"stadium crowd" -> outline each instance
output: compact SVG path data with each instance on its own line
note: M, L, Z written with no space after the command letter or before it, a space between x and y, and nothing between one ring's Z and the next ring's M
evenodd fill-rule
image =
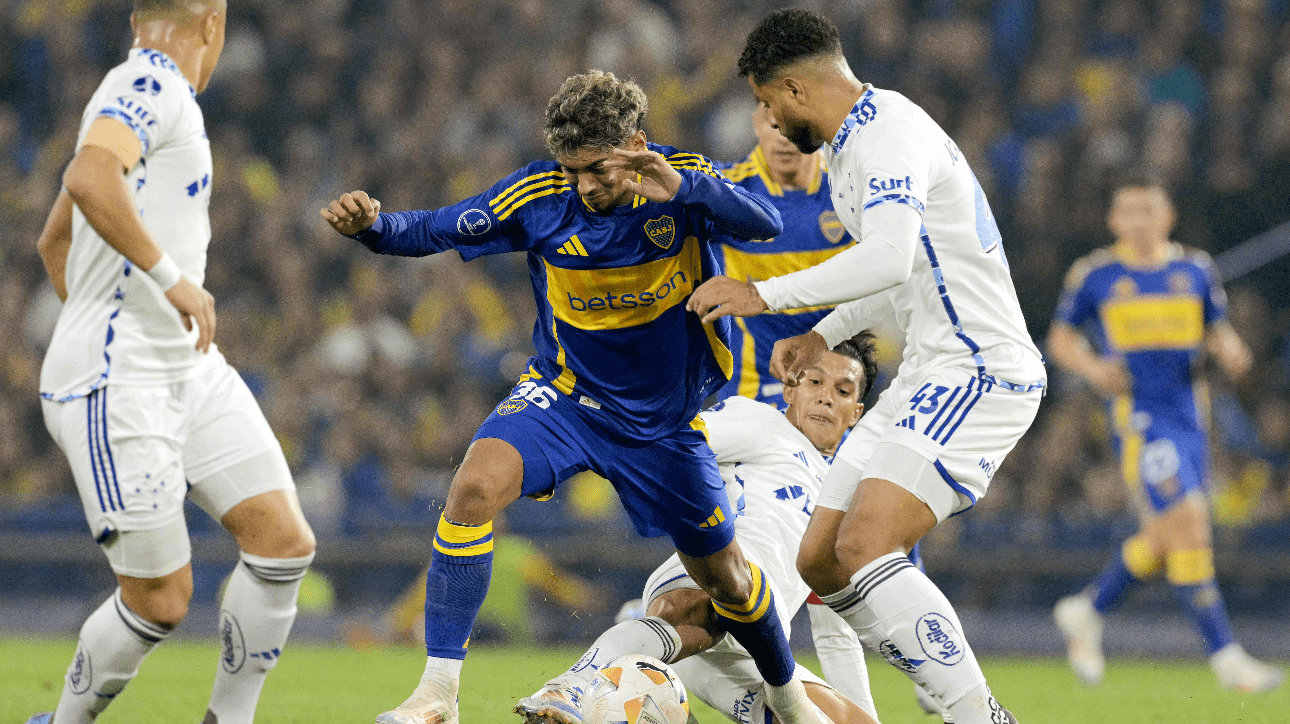
M439 207L478 192L529 160L547 156L538 130L546 101L566 76L592 66L634 77L650 96L650 137L730 161L751 151L750 92L734 72L737 52L754 21L778 4L757 0L239 0L230 3L227 50L208 91L200 97L216 162L211 211L214 234L206 284L218 302L217 343L252 386L291 460L306 511L320 536L388 523L433 526L433 512L476 427L513 383L529 353L533 303L522 256L489 257L467 266L454 255L418 260L380 258L331 230L316 214L326 200L353 188L368 189L390 210ZM860 79L907 94L953 135L992 200L1031 333L1042 341L1070 261L1109 241L1104 222L1108 185L1116 170L1145 162L1169 179L1180 211L1176 239L1216 254L1290 219L1290 2L1281 0L827 0L810 4L834 18ZM75 496L69 471L42 423L36 380L59 306L34 247L74 146L82 108L107 69L119 62L129 44L129 0L8 0L0 5L0 355L0 515L11 517ZM1227 525L1290 520L1290 364L1285 267L1229 284L1232 321L1258 357L1254 372L1237 385L1213 377L1216 518ZM1100 400L1076 382L1057 377L1039 421L1009 459L974 517L1116 516L1132 506L1112 456ZM885 363L892 372L899 340L889 340ZM69 528L84 525L71 504Z

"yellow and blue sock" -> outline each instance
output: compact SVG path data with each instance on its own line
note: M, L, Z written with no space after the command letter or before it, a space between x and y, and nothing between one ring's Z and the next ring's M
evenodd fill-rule
M748 600L739 605L722 604L714 600L713 605L722 626L748 651L766 682L774 686L783 686L791 680L795 667L795 662L781 623L777 615L773 594L769 587L769 583L758 566L748 560L752 581L752 593Z
M1173 587L1180 602L1191 618L1202 637L1208 656L1236 641L1221 594L1216 584L1212 548L1196 549L1170 552L1166 557L1166 578Z
M462 525L441 516L434 541L431 564L427 573L425 615L425 639L427 656L461 660L465 658L473 624L486 596L491 577L493 552L492 522L481 525Z
M1161 565L1144 536L1138 535L1126 540L1119 554L1113 558L1087 589L1092 601L1094 609L1100 613L1108 611L1124 592L1137 582L1151 578L1160 571Z

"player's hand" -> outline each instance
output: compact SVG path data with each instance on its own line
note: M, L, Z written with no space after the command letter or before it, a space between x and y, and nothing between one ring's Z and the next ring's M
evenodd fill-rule
M666 202L672 200L680 189L683 178L679 172L669 164L661 154L651 151L632 151L614 148L603 164L607 172L620 171L629 177L628 184L632 191L638 195L655 202Z
M191 332L195 323L200 334L195 349L204 353L208 351L215 334L216 324L216 316L213 296L204 289L187 279L181 277L180 281L165 292L165 296L178 310L185 328Z
M716 276L704 282L696 289L687 302L687 310L694 312L700 316L703 323L709 323L722 317L731 315L744 317L756 315L766 311L768 307L753 283L722 276Z
M790 387L798 385L802 376L806 370L818 363L823 355L828 349L826 341L819 333L812 330L804 334L779 340L774 345L768 369L772 375Z
M340 198L330 202L329 206L320 210L320 214L336 231L348 235L355 234L373 225L380 214L380 201L370 197L365 191L356 190L350 193L342 194Z
M1131 380L1127 369L1119 360L1104 358L1099 360L1088 370L1087 377L1094 387L1107 396L1115 396L1128 393L1131 389Z

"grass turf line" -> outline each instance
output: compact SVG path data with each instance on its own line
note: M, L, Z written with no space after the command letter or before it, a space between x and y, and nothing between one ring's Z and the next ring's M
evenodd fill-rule
M1290 721L1290 690L1248 696L1220 691L1203 661L1111 661L1103 686L1090 690L1077 683L1062 660L995 658L982 662L995 694L1025 724L1084 722L1151 724L1193 722L1258 724ZM321 722L371 723L376 714L403 701L424 667L424 657L412 648L357 650L313 644L291 645L270 677L258 708L257 724L314 724ZM97 721L101 724L168 724L201 720L211 688L218 653L214 644L182 639L165 643L144 663L139 677ZM576 649L532 650L480 647L472 651L463 672L462 719L466 724L517 723L511 709L516 699L531 692L582 654ZM75 647L74 639L11 638L0 640L0 724L21 723L34 712L51 710L61 689L62 676ZM870 676L882 724L935 724L938 720L918 710L908 679L881 661L870 657ZM729 721L696 700L694 709L701 724ZM819 673L813 658L804 662Z

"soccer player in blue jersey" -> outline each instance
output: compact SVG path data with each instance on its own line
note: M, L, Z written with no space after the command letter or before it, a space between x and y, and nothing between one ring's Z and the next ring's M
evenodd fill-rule
M855 244L833 209L829 194L827 169L819 152L802 153L777 130L767 109L759 105L751 116L758 144L745 160L726 166L722 172L740 187L769 199L783 218L784 231L775 238L747 240L730 239L719 250L725 275L742 281L759 281L810 267ZM807 332L832 310L832 306L790 310L735 320L731 343L735 364L733 378L719 391L722 398L740 394L784 409L783 385L768 372L774 342Z
M1083 379L1108 398L1123 475L1142 517L1142 526L1083 593L1061 599L1054 611L1056 622L1067 640L1070 663L1078 677L1090 686L1100 683L1104 671L1101 616L1132 586L1162 572L1201 635L1213 670L1222 686L1248 692L1271 690L1282 682L1284 673L1249 656L1235 639L1215 577L1207 494L1208 458L1206 393L1197 372L1202 355L1208 351L1230 377L1239 378L1251 367L1251 354L1226 318L1225 294L1209 256L1169 241L1175 214L1164 186L1147 174L1128 178L1115 190L1108 218L1115 244L1084 257L1071 268L1048 341L1049 356L1058 366Z
M456 723L459 674L474 619L491 578L491 518L519 496L549 496L560 482L580 471L593 470L613 483L639 534L671 537L689 574L709 593L723 625L751 653L767 682L770 705L786 723L818 720L793 672L794 664L765 576L747 562L733 538L733 515L698 413L703 400L728 381L732 364L725 325L703 323L684 306L696 284L716 273L715 242L722 234L746 239L774 237L783 231L779 215L770 204L725 180L704 156L648 143L641 125L648 105L640 87L598 70L569 78L547 105L544 126L546 142L556 161L534 162L477 196L441 210L381 213L379 203L360 190L340 197L320 213L336 229L378 253L417 257L455 249L466 261L486 254L526 251L538 310L533 339L537 352L515 389L480 427L453 481L437 533L427 581L426 630L428 661L422 680L408 700L376 721L391 724ZM568 700L567 722L580 722L575 691L551 693Z

